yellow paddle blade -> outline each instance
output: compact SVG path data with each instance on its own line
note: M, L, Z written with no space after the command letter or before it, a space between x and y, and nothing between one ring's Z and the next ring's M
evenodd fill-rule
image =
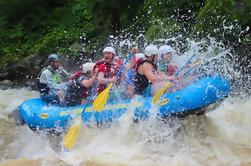
M74 145L79 134L79 133L81 126L81 120L82 119L78 118L69 129L67 134L65 136L63 143L64 147L68 149L71 149Z
M93 103L93 107L99 112L102 110L107 101L111 87L112 87L113 83L110 83L108 87L99 94L96 98Z
M168 88L173 84L169 82L165 84L155 95L152 100L153 104L155 104L163 94L167 88Z

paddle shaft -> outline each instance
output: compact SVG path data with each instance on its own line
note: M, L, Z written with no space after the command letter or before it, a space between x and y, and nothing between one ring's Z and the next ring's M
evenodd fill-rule
M187 65L191 63L191 61L195 56L195 54L193 54L185 64L179 69L175 75L176 78L184 69Z
M99 112L102 111L102 110L106 103L109 96L109 93L111 88L113 84L112 82L101 92L100 92L96 98L93 103L93 107ZM124 68L127 63L131 58L131 56L134 54L130 53L129 54L125 62L121 67L119 71L117 73L115 77L118 78L118 77L122 72Z
M157 92L153 98L152 102L155 104L163 94L166 90L167 89L171 86L173 85L171 84L177 84L172 80L169 81ZM182 71L183 71L186 66L191 63L191 61L195 55L194 55L192 56L191 56L187 62L186 62L182 68L180 68L180 69L175 75L176 78L180 73Z
M119 71L117 73L115 77L117 78L122 72L125 67L127 63L131 58L133 54L131 53L129 53L127 58L125 62L121 67Z
M191 72L195 70L195 67L193 67L191 68L183 74L185 75L183 76L188 77L186 76L190 75L190 73L193 73Z
M89 97L86 100L86 104L85 104L81 113L81 115L77 115L78 117L79 118L75 118L75 122L72 124L67 133L65 136L64 140L63 144L64 142L64 147L68 149L71 149L74 145L79 134L79 133L81 126L82 119L78 116L84 115L83 114L88 105L91 101L92 92Z
M92 97L92 94L95 94L93 92L93 88L91 92L89 95L86 100L85 106L84 106L82 111L81 114L81 116L87 107L89 103L90 105L91 103L92 99L91 101Z

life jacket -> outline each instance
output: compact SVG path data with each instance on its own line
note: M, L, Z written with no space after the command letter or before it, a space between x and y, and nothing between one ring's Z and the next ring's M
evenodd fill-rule
M115 76L119 69L113 64L108 63L103 60L101 60L97 62L96 63L93 68L94 72L97 68L98 70L98 72L103 72L104 74L104 78L113 78L111 77ZM97 86L97 90L98 94L104 90L106 88L107 84L100 84Z
M89 79L89 77L85 75L85 74L81 72L78 72L72 76L71 81L72 79L72 84L68 87L64 100L65 105L67 106L71 106L80 105L82 101L82 99L86 99L88 94L88 88L85 88L87 87L81 85L81 81L87 79Z
M116 75L123 65L123 60L122 59L117 57L114 61L113 59L113 63L114 73ZM117 85L119 85L122 79L122 75L121 73L118 77L116 82L114 83Z
M117 73L123 64L123 60L117 57L117 59L116 57L113 61L114 70L115 68L117 72L115 73Z
M168 64L167 66L166 73L169 77L170 76L174 75L177 71L178 67L177 66L172 64Z
M47 84L43 83L40 82L40 79L42 72L46 70L46 69L50 71L53 75L53 78L51 78L55 81L54 82L58 84L61 83L61 79L60 75L53 70L48 67L44 67L38 75L36 83L37 85L37 89L39 90L40 94L48 94L50 90L49 86Z
M166 74L167 70L167 65L169 62L162 60L160 62L159 60L157 64L158 66L158 70Z
M175 65L170 63L170 62L162 60L163 61L159 61L158 64L158 69L162 72L163 72L168 76L173 76L177 71L178 67Z
M139 73L138 71L139 67L145 63L149 63L153 66L154 70L157 70L157 66L152 62L147 60L145 60L142 59L137 62L136 62L135 66L136 68L136 72L134 80L135 93L138 94L142 95L151 82L148 80L146 76Z

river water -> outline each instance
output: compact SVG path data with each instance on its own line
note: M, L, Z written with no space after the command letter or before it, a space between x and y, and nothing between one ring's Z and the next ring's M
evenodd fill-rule
M32 131L26 126L19 126L15 127L11 113L13 109L25 100L30 98L37 97L38 93L25 88L17 89L0 90L0 165L5 165L9 166L18 165L66 165L101 166L125 166L129 165L140 166L160 166L164 165L185 166L189 165L193 166L200 165L241 165L246 166L251 165L251 134L250 130L251 122L251 99L247 99L241 101L231 98L226 99L220 107L202 116L190 116L184 119L171 119L165 124L154 119L136 124L132 122L130 112L126 115L117 123L108 128L82 128L75 147L71 151L67 151L61 148L62 136L55 136L44 133L36 133Z

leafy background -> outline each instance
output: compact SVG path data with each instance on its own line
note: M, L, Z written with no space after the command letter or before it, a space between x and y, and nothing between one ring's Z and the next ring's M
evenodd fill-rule
M3 70L9 66L21 62L26 57L32 55L42 55L47 56L49 53L56 52L63 55L68 54L77 57L81 55L70 49L79 44L84 45L87 56L94 56L93 51L101 48L106 42L109 35L117 36L125 32L131 34L137 35L143 32L149 41L163 37L168 37L179 34L183 34L190 38L199 39L210 36L230 47L241 56L249 54L248 56L250 60L250 44L251 37L250 33L251 19L251 0L141 0L44 0L25 0L21 1L17 0L0 0L0 69Z

